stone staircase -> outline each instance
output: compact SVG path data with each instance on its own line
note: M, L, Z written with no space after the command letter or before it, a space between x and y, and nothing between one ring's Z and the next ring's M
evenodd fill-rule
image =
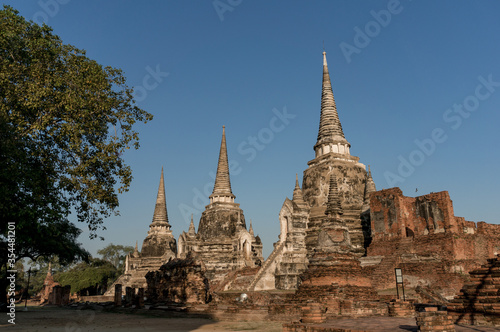
M215 292L219 292L224 290L228 284L232 283L235 279L236 279L238 270L234 270L234 271L229 272L222 281L215 285L211 291Z
M271 254L266 260L257 274L256 274L254 279L247 289L249 291L254 291L257 284L260 280L263 275L268 272L269 267L270 267L277 257L277 256L281 254L285 245L285 240L277 245Z
M225 286L224 290L238 290L243 291L247 290L249 286L253 281L260 268L244 268L237 271L236 276Z
M448 304L448 311L452 316L456 324L485 325L500 327L500 254L494 259L488 259L488 264L484 265L479 269L470 272L470 282L465 283L459 294Z

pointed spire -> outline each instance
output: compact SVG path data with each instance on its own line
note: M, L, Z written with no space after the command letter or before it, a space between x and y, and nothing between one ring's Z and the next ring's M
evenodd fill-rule
M371 193L376 191L376 187L372 177L371 172L370 166L368 166L368 171L366 179L365 189L364 193L364 197L363 208L362 206L363 211L370 209L370 195Z
M195 229L193 218L193 214L192 213L191 218L190 225L188 230L188 234L190 235L194 235L196 234Z
M228 197L230 202L234 202L235 197L232 192L231 188L228 161L227 149L226 145L225 126L223 126L223 131L218 163L216 177L213 192L209 197L214 201L227 201L222 198Z
M136 240L135 248L133 253L132 256L133 257L137 258L138 257L139 257L138 245L138 241Z
M330 152L334 152L346 154L349 154L349 149L350 145L345 138L339 118L333 93L326 58L326 52L323 52L323 81L322 86L321 109L320 122L317 141L316 145L314 146L314 150L321 149L324 144L332 147L325 151L320 151L319 155ZM346 147L341 148L335 145L340 143Z
M306 202L304 201L302 191L299 185L298 176L298 174L296 174L296 179L295 188L294 188L292 201L296 203L297 204L302 204Z
M332 172L330 176L330 183L328 196L327 207L324 214L328 215L337 216L343 214L339 195L336 178L333 172Z
M372 177L371 172L370 166L369 164L368 169L369 169L367 177L366 187L366 191L369 193L375 192L376 190L376 186Z
M158 190L156 203L152 223L167 223L168 227L171 227L168 223L168 219L166 201L165 191L164 178L163 168L162 166L160 182Z
M252 220L250 218L249 233L252 235L254 235L254 232L252 224Z

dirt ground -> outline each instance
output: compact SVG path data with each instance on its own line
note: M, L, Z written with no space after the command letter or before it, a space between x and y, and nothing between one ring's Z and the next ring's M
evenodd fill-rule
M265 321L241 322L214 321L209 319L199 318L175 318L157 317L158 313L135 314L127 313L106 312L99 310L51 307L28 306L28 311L23 311L24 307L17 307L15 325L7 323L8 316L1 312L0 329L7 331L73 332L102 331L108 332L123 331L137 332L142 331L217 331L251 331L274 332L282 331L282 323ZM383 331L404 331L409 332L417 330L414 318L382 317L367 317L354 319L344 318L328 321L325 326L348 330ZM487 332L500 331L500 327L456 326L456 332L477 332L482 331Z
M275 322L217 322L209 319L197 318L166 318L143 315L113 313L91 310L72 309L53 307L28 307L28 311L23 311L23 308L17 308L15 325L9 324L5 313L1 313L3 317L0 323L0 329L7 331L52 332L71 332L104 331L108 332L123 331L137 332L142 331L223 331L254 331L277 332L282 330L282 324Z

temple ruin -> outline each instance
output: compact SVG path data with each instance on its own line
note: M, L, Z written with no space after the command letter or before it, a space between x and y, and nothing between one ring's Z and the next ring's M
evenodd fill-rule
M219 283L230 272L237 269L260 266L263 260L262 253L262 244L260 238L255 236L251 227L247 230L244 214L238 203L235 203L235 196L232 192L230 180L226 142L225 127L223 126L222 137L215 182L212 194L209 196L210 202L206 207L201 216L197 234L195 231L192 219L188 232L183 232L179 238L179 258L184 258L189 254L200 259L205 265L207 278L213 283Z
M126 270L117 283L136 288L148 288L146 292L151 299L197 306L198 311L216 311L220 303L234 315L238 310L266 315L266 319L319 321L341 315L351 316L408 314L414 311L413 303L389 302L395 295L381 295L382 291L394 289L394 268L403 269L406 288L422 290L416 296L423 302L444 304L453 299L457 312L467 312L469 295L487 296L488 291L474 292L466 285L461 297L455 297L469 277L468 273L485 275L485 265L498 270L498 260L492 261L500 252L500 225L471 222L454 215L452 202L447 191L407 198L398 187L377 191L371 173L351 152L351 146L343 132L333 93L325 52L323 52L323 78L319 129L313 159L308 162L302 178L302 189L297 175L291 199L286 197L279 213L280 234L269 257L263 260L261 239L254 235L251 223L248 231L243 211L235 201L230 182L225 126L223 130L214 189L196 230L193 218L187 231L182 232L176 245L167 219L163 171L153 220L141 250L127 256ZM233 296L223 291L240 291L249 294L249 302L235 309ZM498 291L498 285L492 281L486 288ZM289 330L301 330L299 326L290 325Z
M134 253L126 255L125 262L125 271L108 290L105 295L111 296L114 295L115 289L114 285L121 284L124 290L127 287L138 289L147 287L147 282L145 276L149 271L157 271L161 266L177 256L177 244L171 230L171 226L168 220L163 169L162 167L159 187L153 217L147 236L144 240L140 253L136 242Z

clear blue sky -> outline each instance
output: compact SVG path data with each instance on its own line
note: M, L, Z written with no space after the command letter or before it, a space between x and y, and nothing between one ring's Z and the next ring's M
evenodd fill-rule
M500 80L500 1L490 1L287 1L213 0L201 1L128 1L27 0L3 2L11 5L27 18L46 22L65 42L86 50L88 56L103 64L123 69L129 85L140 87L139 106L155 115L153 122L139 126L141 148L124 156L133 170L134 180L129 192L121 196L120 216L106 220L105 241L89 240L87 231L79 239L92 254L109 243L132 245L145 238L153 214L161 167L164 166L169 219L175 236L188 228L190 209L194 212L196 226L213 184L211 172L215 173L220 143L222 124L226 126L229 159L236 163L231 178L233 194L264 243L264 255L268 256L279 233L278 213L286 196L291 197L296 173L300 176L313 157L320 112L323 41L326 49L335 98L346 137L351 144L351 153L370 166L378 189L399 186L408 197L447 189L454 203L455 214L468 220L500 223L496 205L499 199ZM291 117L284 122L269 122L285 109ZM256 137L260 150L253 148L250 137Z

